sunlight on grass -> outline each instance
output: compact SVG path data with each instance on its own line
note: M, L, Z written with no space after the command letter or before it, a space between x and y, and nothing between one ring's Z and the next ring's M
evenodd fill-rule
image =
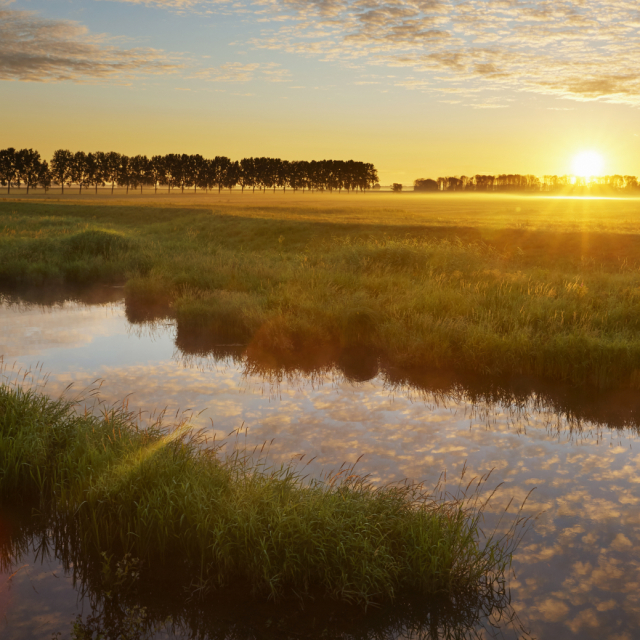
M0 279L13 284L124 282L128 312L147 305L187 326L274 352L290 353L313 349L367 347L393 364L408 367L453 368L491 374L532 374L601 387L640 385L640 288L636 285L640 266L640 226L636 200L622 200L447 196L394 200L392 196L339 198L312 196L303 204L300 197L247 196L212 206L205 200L176 199L176 205L140 204L46 204L0 203Z
M225 456L219 444L209 443L183 423L170 430L157 422L140 429L124 409L105 409L101 415L77 414L71 401L52 400L20 380L6 378L0 389L0 499L3 504L31 502L60 519L71 515L86 554L133 555L147 567L155 563L182 563L191 573L200 592L243 580L254 591L275 599L288 593L325 595L349 602L368 604L392 600L404 593L454 595L493 589L503 578L528 523L518 510L492 533L482 534L483 515L492 494L484 489L486 478L471 480L454 495L428 491L420 484L408 483L375 486L348 466L322 479L308 479L294 465L270 466L261 451L234 450Z

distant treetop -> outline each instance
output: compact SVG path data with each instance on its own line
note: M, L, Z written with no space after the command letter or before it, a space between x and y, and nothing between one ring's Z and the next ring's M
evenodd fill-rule
M432 179L426 179L423 178L414 180L414 191L439 191L438 183Z
M112 194L115 186L141 190L146 186L155 188L165 187L170 193L172 189L216 190L239 188L256 190L280 189L328 191L363 191L379 186L378 174L373 164L350 160L292 161L266 157L246 158L235 162L221 155L208 159L200 155L172 154L150 157L139 155L131 157L114 152L74 153L68 150L56 150L50 163L41 160L38 152L31 150L0 149L0 184L10 192L12 186L26 185L27 190L40 186L47 190L53 183L63 189L75 185L82 194L82 188L110 186Z
M638 179L634 176L611 175L605 176L594 176L589 178L567 175L560 176L554 175L546 175L541 177L529 174L505 174L491 175L477 174L473 176L457 176L439 177L436 182L437 190L447 192L471 191L476 192L504 192L515 191L538 192L551 192L560 190L581 189L634 190L638 188ZM415 181L415 190L424 190L417 188L418 183L435 181L420 179Z

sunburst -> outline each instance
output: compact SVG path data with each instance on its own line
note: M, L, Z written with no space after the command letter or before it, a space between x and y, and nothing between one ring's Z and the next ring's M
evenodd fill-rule
M602 174L604 163L602 156L598 152L592 151L584 151L575 156L572 166L574 175L581 177L585 177L598 176Z

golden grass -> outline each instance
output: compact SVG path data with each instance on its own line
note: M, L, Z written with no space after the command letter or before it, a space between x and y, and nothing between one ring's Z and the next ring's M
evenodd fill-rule
M94 281L126 281L127 302L165 307L183 325L218 334L226 333L267 350L286 352L332 347L365 346L401 366L451 367L486 373L523 373L603 386L640 385L640 200L495 196L392 194L273 194L251 193L110 197L92 196L0 201L0 277L13 282Z

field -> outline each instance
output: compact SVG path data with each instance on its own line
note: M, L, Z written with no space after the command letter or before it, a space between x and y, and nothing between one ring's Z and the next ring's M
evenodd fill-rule
M401 367L435 367L495 374L523 373L601 386L640 386L640 199L396 194L254 193L216 194L139 194L42 196L36 192L28 198L16 194L0 200L0 279L8 284L123 283L128 302L167 310L183 326L246 342L265 351L283 354L362 347Z

